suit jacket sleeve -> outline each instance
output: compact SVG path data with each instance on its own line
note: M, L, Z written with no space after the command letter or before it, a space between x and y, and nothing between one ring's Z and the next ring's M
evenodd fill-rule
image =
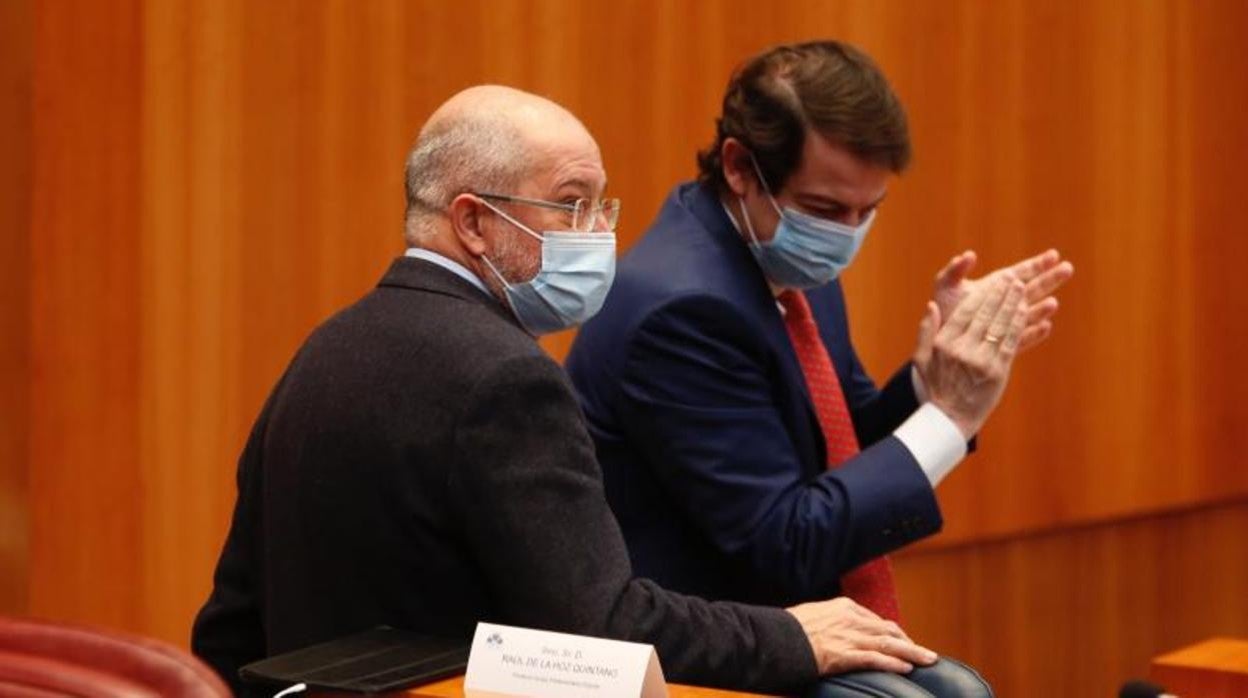
M867 447L888 436L920 407L910 376L910 362L905 363L880 390L864 369L850 339L848 314L842 288L838 282L809 293L823 339L833 357L860 445Z
M859 443L865 447L887 437L918 409L919 405L911 374L912 362L907 361L890 379L882 389L878 389L863 367L851 344L849 348L852 369L844 390ZM968 454L977 450L978 436L967 442Z
M192 630L191 651L216 670L237 695L248 695L237 673L242 666L266 656L266 638L260 607L262 589L259 578L261 561L257 546L260 517L261 452L272 396L254 425L239 461L237 472L237 499L229 532L215 571L211 595L195 619Z
M487 579L503 617L492 620L568 632L654 643L669 679L679 681L766 691L788 690L813 680L817 676L813 654L798 623L783 610L706 601L665 591L649 581L634 579L622 535L605 499L599 466L570 386L558 366L544 356L509 359L483 377L473 389L454 435L455 458L448 487L456 509L463 513L463 532Z
M942 521L930 484L910 453L893 435L881 438L836 470L816 474L806 473L775 401L775 357L758 328L727 302L713 297L682 297L649 314L631 336L628 356L621 378L621 419L631 442L639 446L674 500L685 503L685 513L719 549L791 599L822 598L838 591L840 575L860 564L939 530Z

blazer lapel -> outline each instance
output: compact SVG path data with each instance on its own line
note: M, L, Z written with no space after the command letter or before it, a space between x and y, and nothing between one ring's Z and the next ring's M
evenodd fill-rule
M806 425L816 451L815 461L823 460L826 448L807 383L786 328L777 302L761 269L718 198L706 186L694 185L687 198L687 205L691 213L715 240L724 253L722 258L734 268L732 273L748 287L743 295L747 306L742 309L753 315L764 329L765 339L779 360L781 378L786 384L798 386L802 400Z
M748 287L745 297L748 307L744 308L757 319L764 328L767 341L779 357L785 380L800 386L812 416L814 412L808 389L776 300L764 275L719 200L708 188L698 185L691 194L688 205L691 213L724 251L723 258L734 267L732 274Z

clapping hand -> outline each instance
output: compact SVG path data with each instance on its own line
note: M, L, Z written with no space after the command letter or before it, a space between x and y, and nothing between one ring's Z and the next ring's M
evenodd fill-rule
M1022 301L1026 308L1026 323L1017 348L1017 352L1023 352L1035 346L1048 337L1052 329L1052 317L1058 308L1058 301L1053 294L1074 275L1074 266L1068 261L1062 260L1059 251L1052 249L995 271L977 279L966 278L977 262L977 253L968 250L955 256L936 276L933 300L939 308L939 317L946 319L953 317L955 308L974 290L1003 276L1009 276L1025 284Z

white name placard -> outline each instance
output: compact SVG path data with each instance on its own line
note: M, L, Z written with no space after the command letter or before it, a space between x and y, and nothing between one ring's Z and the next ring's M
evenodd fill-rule
M479 623L474 634L464 685L466 697L509 696L555 698L581 698L588 696L603 698L666 698L667 688L657 656L651 645L610 640L484 623Z

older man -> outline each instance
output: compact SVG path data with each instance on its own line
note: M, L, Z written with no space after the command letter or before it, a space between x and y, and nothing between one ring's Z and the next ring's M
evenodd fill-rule
M262 409L239 463L237 506L210 597L193 626L193 650L235 685L240 664L381 624L465 638L479 619L653 643L673 680L779 691L809 683L820 673L869 668L903 671L935 659L896 627L846 598L780 609L701 601L633 577L623 540L605 499L594 449L568 382L532 337L583 321L598 309L614 275L614 229L619 203L602 197L607 181L595 141L571 114L547 100L502 87L478 87L454 96L429 119L407 161L407 255L395 260L375 290L319 327L301 348ZM1003 294L980 294L978 302L1002 304Z

